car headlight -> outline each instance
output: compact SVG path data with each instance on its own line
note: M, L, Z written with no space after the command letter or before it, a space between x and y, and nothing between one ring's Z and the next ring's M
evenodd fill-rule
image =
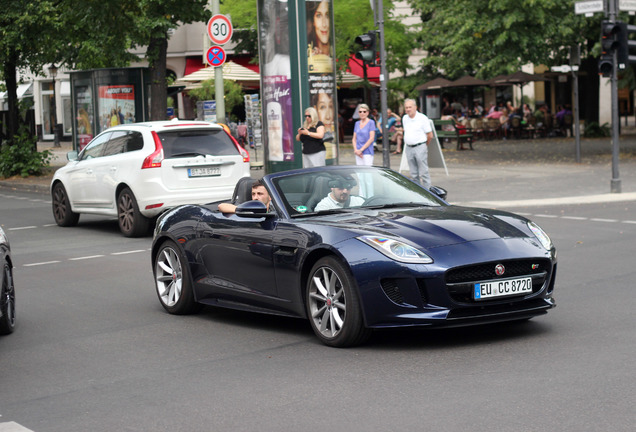
M386 237L376 236L361 236L356 238L367 244L380 252L389 258L400 262L424 264L433 263L433 259L421 251L412 246L400 241Z
M553 245L549 237L536 223L532 222L527 223L528 228L532 231L536 238L538 239L542 246L548 250L552 249Z

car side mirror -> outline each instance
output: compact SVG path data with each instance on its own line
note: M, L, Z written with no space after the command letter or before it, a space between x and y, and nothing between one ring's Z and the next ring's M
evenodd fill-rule
M255 218L272 217L276 214L272 213L268 213L266 205L260 201L256 200L251 200L253 201L248 201L241 204L236 207L235 214L238 216L248 218Z
M74 161L78 159L78 152L74 150L72 151L67 152L66 156L68 161Z
M438 186L431 186L429 190L431 192L438 197L444 200L446 200L447 195L447 191L445 189Z

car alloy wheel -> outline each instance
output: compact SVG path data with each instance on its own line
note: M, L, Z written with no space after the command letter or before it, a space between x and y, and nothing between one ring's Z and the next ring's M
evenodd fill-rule
M352 277L342 264L335 257L326 257L319 260L312 269L307 285L307 305L309 318L315 333L323 343L331 346L342 347L351 346L361 343L370 336L370 330L364 327L359 302Z
M0 293L0 312L2 316L0 318L0 334L8 334L13 332L15 327L15 291L12 270L8 263L5 263L4 266L2 282L2 287Z
M53 188L52 195L52 208L55 221L60 226L64 227L75 226L78 222L80 214L72 212L67 192L61 183L57 183Z
M171 241L167 241L161 247L154 260L154 273L157 293L162 306L169 312L173 314L186 314L195 312L201 307L194 300L194 299L187 261L183 257L177 245Z
M135 198L132 192L129 188L124 188L120 193L117 200L118 219L121 232L127 237L137 237L146 234L149 230L150 223L148 218L144 217L140 212Z

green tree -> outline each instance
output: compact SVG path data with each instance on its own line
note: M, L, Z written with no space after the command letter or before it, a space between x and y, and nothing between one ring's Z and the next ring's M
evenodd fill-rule
M418 38L428 55L421 64L435 74L442 72L452 79L468 73L487 79L501 73L507 73L519 70L522 65L530 63L550 65L567 63L569 46L582 42L587 49L586 37L596 40L598 36L598 18L590 20L574 14L574 0L472 0L468 1L424 0L408 0L423 20Z
M224 80L224 91L225 95L224 100L226 112L231 113L234 108L242 103L243 103L243 89L240 84L230 80ZM189 91L189 95L197 101L216 100L215 82L213 78L202 82L200 87Z

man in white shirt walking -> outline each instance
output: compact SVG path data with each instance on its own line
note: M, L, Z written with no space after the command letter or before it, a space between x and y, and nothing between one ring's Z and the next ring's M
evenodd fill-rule
M433 138L433 132L429 118L425 115L417 111L417 105L415 100L411 99L406 99L404 103L405 113L402 122L404 133L404 148L405 154L409 167L411 178L429 190L431 184L428 165L428 146Z

